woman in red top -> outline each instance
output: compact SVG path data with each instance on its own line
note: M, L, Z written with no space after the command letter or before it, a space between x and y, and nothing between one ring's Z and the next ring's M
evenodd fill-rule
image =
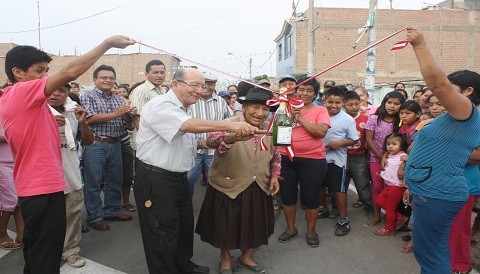
M281 197L283 205L283 210L287 225L287 229L278 238L278 242L287 242L299 233L295 225L296 209L298 189L298 183L300 183L301 195L301 203L305 210L307 222L307 229L306 236L307 244L311 247L316 247L320 244L315 228L319 210L319 200L320 184L323 180L327 171L326 154L323 139L330 125L330 119L327 111L324 107L316 106L313 102L319 92L320 84L314 79L299 86L296 91L296 96L304 100L304 107L301 109L294 109L294 126L292 134L292 143L291 147L294 153L293 162L287 155L288 152L286 147L281 147L280 152L282 156L282 165L281 176L285 179L280 182L281 186ZM298 79L297 84L304 81L308 78Z

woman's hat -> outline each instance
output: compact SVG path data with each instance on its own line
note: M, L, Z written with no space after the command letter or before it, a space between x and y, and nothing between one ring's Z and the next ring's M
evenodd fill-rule
M238 98L237 101L242 104L250 102L260 103L262 104L266 104L266 101L273 98L273 94L271 91L261 88L257 87L255 87L249 90L244 98Z

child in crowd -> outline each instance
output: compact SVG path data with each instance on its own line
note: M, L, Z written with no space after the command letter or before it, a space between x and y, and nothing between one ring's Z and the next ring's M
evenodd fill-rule
M421 121L416 127L416 131L418 131L421 129L429 122L434 118L436 118L442 114L446 111L442 104L441 103L435 95L431 95L426 99L426 103L428 103L429 107L429 111L425 113L421 114L430 114L430 118L422 120Z
M349 115L341 110L344 107L345 93L337 87L333 87L324 93L324 105L328 112L330 117L330 122L331 126L324 139L325 147L327 150L326 156L327 162L327 173L325 179L322 184L320 195L320 205L326 208L326 187L328 186L330 192L334 195L339 216L337 220L335 231L335 236L343 236L348 234L350 230L350 225L347 216L347 198L348 182L346 182L344 177L347 161L347 147L353 145L359 139L355 124L355 120Z
M346 185L352 179L357 190L358 196L358 200L353 205L353 207L359 207L364 206L364 212L371 212L373 209L372 198L372 194L368 169L366 153L366 144L365 133L366 133L365 126L369 116L360 113L360 97L355 91L349 91L345 93L345 101L344 108L347 114L348 114L355 119L356 127L359 138L357 142L352 146L348 147L347 152Z
M408 145L412 143L412 138L416 131L416 128L419 122L419 116L422 114L420 105L414 100L408 100L402 104L400 110L401 126L398 132L406 135Z
M403 194L406 189L405 183L403 179L403 168L402 164L406 159L406 152L408 145L406 135L398 133L394 133L387 136L385 140L384 149L388 154L387 163L384 170L381 171L378 175L383 179L385 186L375 200L375 203L386 211L386 222L384 227L374 232L377 236L391 236L395 235L396 225L396 221L404 218L404 216L396 212L397 205L402 202Z
M386 94L374 115L369 116L366 126L366 138L367 146L370 150L370 171L373 188L373 201L375 201L377 197L381 192L384 184L382 178L374 175L381 171L381 160L384 153L383 146L386 136L398 131L399 127L400 118L399 114L401 105L405 102L404 96L398 92L393 91ZM374 204L373 207L373 216L363 224L366 227L373 227L381 221L380 212L380 208Z
M434 117L433 116L430 112L425 112L421 114L419 118L419 122L420 120L419 126L421 122L422 122L426 120L430 120Z

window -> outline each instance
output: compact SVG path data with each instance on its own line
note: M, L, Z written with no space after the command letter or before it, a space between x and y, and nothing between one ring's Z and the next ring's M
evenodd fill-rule
M281 61L282 59L282 52L283 54L282 44L279 44L278 47L277 51L278 53L278 61Z
M292 56L293 47L292 40L292 35L290 34L286 39L285 55L285 59L286 59Z

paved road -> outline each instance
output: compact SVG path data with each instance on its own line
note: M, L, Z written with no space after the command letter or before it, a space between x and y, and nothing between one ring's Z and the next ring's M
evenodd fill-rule
M362 225L366 217L361 209L352 208L351 204L356 200L356 194L350 190L349 195L348 209L352 230L349 235L341 237L334 236L335 220L321 218L317 224L317 230L320 240L320 246L316 248L309 248L306 244L304 235L306 228L303 212L299 210L297 214L297 222L300 235L287 243L280 243L275 239L286 227L283 215L278 212L275 228L275 234L271 237L269 245L259 248L256 252L254 258L266 268L268 273L280 274L301 273L367 273L371 274L400 273L404 274L413 273L419 273L419 268L412 254L403 254L398 250L402 242L401 236L406 233L400 233L392 237L381 237L373 234L373 229L365 229ZM137 274L148 273L143 251L137 213L133 215L134 221L124 223L110 222L110 231L102 232L93 230L83 235L81 246L82 250L81 255L89 260L85 267L78 269L73 269L67 264L62 264L61 273L86 273L90 274L107 273L126 273ZM218 273L219 251L202 241L195 234L194 256L193 261L210 267L212 273ZM21 250L8 252L0 249L0 273L6 273L11 274L22 273L23 265L23 259ZM197 217L206 188L197 184L194 199L194 213ZM238 258L240 252L234 250L233 255ZM239 273L250 273L246 269Z

